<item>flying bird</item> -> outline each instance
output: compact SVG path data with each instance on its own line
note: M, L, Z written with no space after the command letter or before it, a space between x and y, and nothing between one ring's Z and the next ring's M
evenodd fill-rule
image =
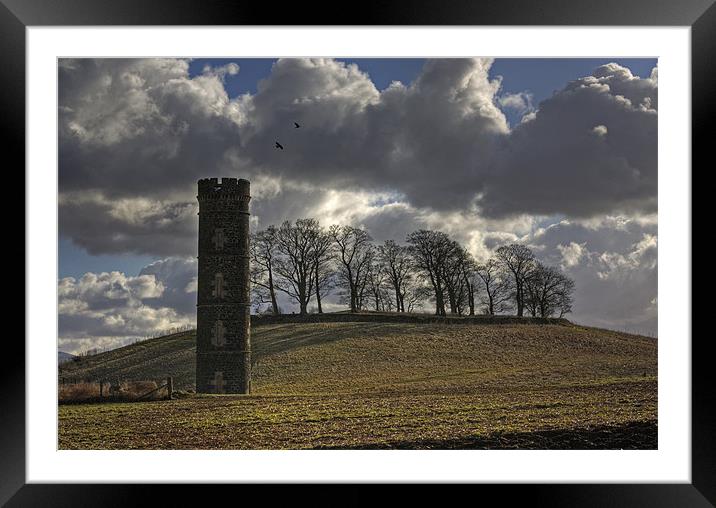
M277 140L275 143L275 148L277 148L283 150L284 148Z
M300 128L300 125L296 122L294 122L295 128Z

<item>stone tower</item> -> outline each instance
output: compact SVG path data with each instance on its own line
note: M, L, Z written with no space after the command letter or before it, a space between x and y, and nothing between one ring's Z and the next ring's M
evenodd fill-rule
M250 393L250 355L249 244L249 213L250 185L248 180L232 178L207 178L198 181L199 223L198 250L197 337L196 376L196 389L198 393Z

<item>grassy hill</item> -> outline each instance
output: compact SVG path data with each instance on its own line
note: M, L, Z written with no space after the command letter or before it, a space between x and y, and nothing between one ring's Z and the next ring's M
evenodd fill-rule
M565 324L469 324L353 322L282 323L253 326L252 339L255 359L252 396L204 395L174 401L119 404L60 406L60 448L451 448L455 447L590 448L656 447L657 383L657 339ZM178 388L193 388L195 337L188 332L142 342L62 366L61 376L89 379L160 379L171 373Z

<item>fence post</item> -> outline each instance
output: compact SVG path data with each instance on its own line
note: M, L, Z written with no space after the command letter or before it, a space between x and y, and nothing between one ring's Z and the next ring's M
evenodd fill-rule
M99 383L100 398L103 398L104 393L104 381L101 380Z
M168 393L167 400L171 400L172 399L173 387L173 379L170 375L168 378L167 376L167 391Z

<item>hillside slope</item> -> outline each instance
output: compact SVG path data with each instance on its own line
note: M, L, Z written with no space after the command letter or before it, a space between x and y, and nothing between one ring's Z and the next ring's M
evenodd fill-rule
M439 324L390 323L287 323L257 326L252 329L255 358L252 396L203 396L161 403L115 404L116 411L102 405L60 406L60 445L64 448L380 448L521 447L652 448L656 447L657 381L657 339L570 325L513 325L447 326ZM194 335L187 333L144 342L87 359L62 372L89 378L159 378L171 373L183 388L193 386L194 358ZM174 429L170 438L162 434L162 428ZM119 434L105 430L123 428Z
M335 323L289 323L256 326L251 330L254 366L253 385L254 393L334 393L338 390L390 390L395 386L410 385L415 388L425 384L432 390L438 384L452 386L456 379L459 386L467 387L490 382L528 384L547 379L583 381L612 377L656 376L656 339L605 330L568 325L521 325L447 326L436 324L339 322ZM160 380L171 374L178 389L194 388L195 352L195 333L190 331L144 341L62 365L59 376L65 380Z

